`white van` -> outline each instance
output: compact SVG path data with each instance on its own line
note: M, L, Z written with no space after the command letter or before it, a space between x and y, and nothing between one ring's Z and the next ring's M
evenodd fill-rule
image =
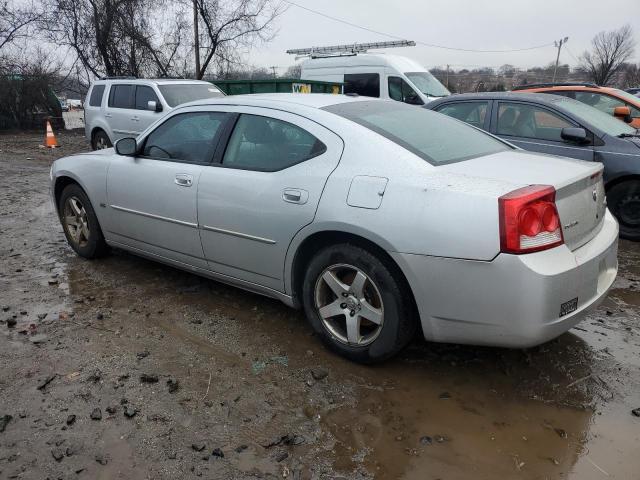
M391 99L415 105L422 105L436 98L450 95L449 91L431 74L423 67L413 60L402 56L382 54L371 54L366 53L345 55L310 58L304 61L301 66L301 80L344 81L344 94L353 93L363 96L375 97Z

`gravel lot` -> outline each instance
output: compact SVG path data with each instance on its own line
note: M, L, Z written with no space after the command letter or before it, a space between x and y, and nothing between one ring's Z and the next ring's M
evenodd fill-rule
M640 471L640 418L631 413L640 406L640 245L621 241L619 278L605 303L574 330L541 347L523 351L429 344L418 339L398 358L379 366L363 368L325 352L300 313L268 299L117 251L100 261L82 261L68 247L48 197L48 169L54 159L89 147L77 131L58 134L61 149L41 149L42 134L0 134L0 308L0 478L30 479L173 479L184 478L233 479L281 478L302 479L602 479L637 479Z

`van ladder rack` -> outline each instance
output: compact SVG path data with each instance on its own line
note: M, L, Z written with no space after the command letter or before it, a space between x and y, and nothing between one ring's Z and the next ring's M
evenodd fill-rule
M416 45L414 41L404 40L379 42L367 43L359 43L318 47L295 49L286 50L286 53L301 56L321 57L326 56L355 55L359 53L364 53L371 49L394 48L412 46Z

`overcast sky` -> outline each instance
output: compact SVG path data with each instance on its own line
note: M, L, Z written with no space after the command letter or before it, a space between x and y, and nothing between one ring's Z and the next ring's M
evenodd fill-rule
M508 63L520 67L543 66L555 60L556 51L552 41L568 36L570 40L562 50L560 61L575 66L579 55L588 48L592 37L600 31L616 29L627 23L634 29L636 44L635 62L640 59L640 0L448 0L313 0L295 0L295 3L370 29L415 41L465 49L496 50L518 49L547 44L551 46L528 51L491 53L466 52L419 46L393 49L393 53L408 56L428 67L450 65L454 69L488 66L496 67ZM277 21L278 34L272 42L252 49L247 58L248 63L258 66L278 65L280 74L295 61L294 56L285 54L286 49L347 43L385 41L392 38L358 29L318 15L290 4L286 11Z

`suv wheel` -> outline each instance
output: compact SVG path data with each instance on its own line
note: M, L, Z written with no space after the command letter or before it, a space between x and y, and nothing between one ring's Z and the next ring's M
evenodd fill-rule
M415 335L417 321L412 302L400 275L369 251L351 244L340 244L327 247L316 254L308 266L303 285L303 302L306 315L314 329L330 349L354 361L362 363L373 363L389 358L401 350Z
M609 207L619 223L620 229L620 237L635 241L640 241L640 181L634 181L626 181L613 186L607 192L607 199Z
M92 146L93 150L97 150L104 149L112 147L111 141L109 139L108 135L102 130L98 130L93 136L92 142Z

